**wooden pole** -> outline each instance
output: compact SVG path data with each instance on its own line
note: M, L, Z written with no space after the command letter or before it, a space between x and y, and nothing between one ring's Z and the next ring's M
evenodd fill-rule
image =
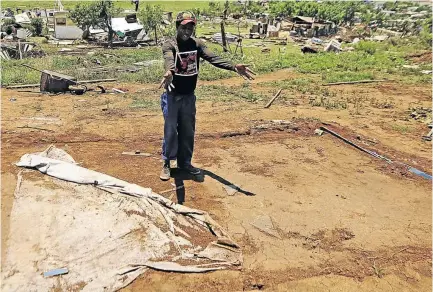
M391 82L394 80L358 80L360 81L355 81L339 82L331 83L321 84L324 86L336 85L349 84L369 83L380 82Z
M280 94L282 90L283 89L279 89L279 90L275 95L268 103L264 108L269 108L275 100Z

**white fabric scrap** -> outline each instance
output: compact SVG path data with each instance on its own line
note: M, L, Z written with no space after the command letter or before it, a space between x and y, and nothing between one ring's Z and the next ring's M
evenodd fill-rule
M206 212L177 204L155 193L149 188L145 188L77 165L73 159L65 152L52 146L41 153L24 155L16 165L36 169L52 177L47 186L45 181L37 181L25 172L19 175L15 196L10 218L10 231L5 260L2 264L1 291L46 291L58 289L64 291L79 289L83 291L116 291L127 285L149 268L167 271L190 273L207 272L240 265L242 261L242 254L226 232ZM43 272L64 266L69 270L68 274L47 278L43 278ZM215 241L208 243L207 247L197 243L196 238L211 233L216 235ZM180 265L174 261L187 257L194 260L194 265ZM217 242L225 242L219 248Z

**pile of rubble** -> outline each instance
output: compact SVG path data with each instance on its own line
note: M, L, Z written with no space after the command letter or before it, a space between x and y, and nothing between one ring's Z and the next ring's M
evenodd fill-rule
M20 59L32 57L32 58L45 56L44 51L34 43L30 42L20 42L13 41L9 42L2 42L0 45L0 58L7 60L14 59Z

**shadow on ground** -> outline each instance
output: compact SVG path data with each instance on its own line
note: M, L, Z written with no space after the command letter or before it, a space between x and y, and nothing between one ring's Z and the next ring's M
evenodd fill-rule
M184 180L191 180L196 182L203 183L206 176L207 176L219 182L224 185L225 185L234 189L238 192L243 194L247 196L255 196L255 194L251 192L244 190L233 183L216 174L212 172L207 170L201 169L201 173L197 175L193 175L187 172L177 168L171 169L171 177L174 178L176 188L176 192L177 198L179 204L183 204L185 201L185 193Z

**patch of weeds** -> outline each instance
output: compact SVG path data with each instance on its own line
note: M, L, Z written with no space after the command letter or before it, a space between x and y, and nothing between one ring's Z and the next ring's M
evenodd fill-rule
M396 131L402 134L404 134L410 132L411 132L411 130L408 126L404 125L400 125L394 124L391 126L392 130Z
M383 101L379 101L376 97L372 97L370 100L370 105L375 108L382 109L387 109L394 108L395 106L395 102L394 98L391 97L386 99Z
M234 86L212 85L205 85L197 87L196 94L198 99L207 100L230 101L237 100L241 99L250 102L256 102L261 100L265 97L258 93L253 92L250 87L248 83L245 83L240 86Z
M327 97L323 96L319 96L321 97L314 97L310 98L309 103L311 106L316 107L323 107L327 109L347 109L347 103L341 100L337 99L331 99Z
M353 105L353 110L350 111L350 113L356 115L360 115L361 113L361 109L365 108L365 104L368 100L368 98L366 96L357 94L352 94L348 96L346 96L346 102L348 105L351 104Z
M160 100L156 98L145 98L141 96L133 95L131 104L129 105L131 108L140 109L159 110L160 108Z
M383 277L385 274L385 269L377 265L375 261L373 261L373 263L372 268L375 275L379 278L383 278Z
M378 47L377 43L368 41L361 41L354 46L354 47L356 51L361 51L371 55L375 54Z

